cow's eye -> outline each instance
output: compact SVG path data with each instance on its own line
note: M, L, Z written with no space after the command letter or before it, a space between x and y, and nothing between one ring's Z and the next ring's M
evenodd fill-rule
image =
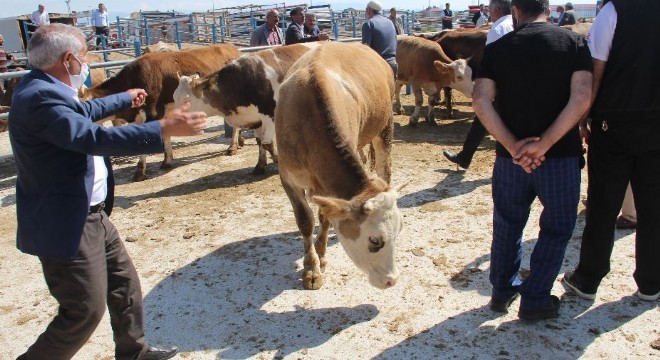
M369 240L370 244L375 245L373 246L378 246L380 243L379 239L374 237L369 237Z
M460 76L458 77L457 77L459 81L462 81L463 79L464 78Z

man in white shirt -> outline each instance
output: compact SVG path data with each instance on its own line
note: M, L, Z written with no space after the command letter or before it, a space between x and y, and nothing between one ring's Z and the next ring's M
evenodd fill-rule
M34 11L31 16L31 22L38 27L45 24L49 24L50 23L49 19L49 15L45 10L45 9L44 5L40 4L38 6L38 10Z
M105 36L107 45L107 39L109 36L109 16L105 6L103 3L99 3L98 10L94 10L91 17L91 24L97 36L96 42L97 46L102 44L102 37L100 36Z
M486 130L476 116L469 130L462 149L458 154L447 150L443 151L444 156L449 160L464 169L468 168L477 149L486 134ZM513 21L511 13L511 0L491 0L489 6L491 18L494 22L487 35L486 45L496 41L509 32L513 31Z

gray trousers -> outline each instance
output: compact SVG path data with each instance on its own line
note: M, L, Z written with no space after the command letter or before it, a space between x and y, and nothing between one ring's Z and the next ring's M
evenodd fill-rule
M58 313L44 331L26 353L27 359L51 359L55 360L72 358L91 336L104 314L107 305L109 311L114 338L116 359L136 359L146 351L147 347L144 334L142 293L138 276L131 260L116 229L104 212L89 214L82 234L79 252L74 259L65 259L40 257L46 282L51 294L59 303Z

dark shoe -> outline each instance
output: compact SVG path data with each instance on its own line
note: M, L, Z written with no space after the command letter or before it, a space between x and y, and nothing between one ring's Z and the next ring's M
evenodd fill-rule
M636 227L637 223L627 219L621 215L617 218L616 223L616 228L619 229L636 229Z
M503 313L508 313L508 309L510 306L520 294L516 293L514 295L509 298L505 300L496 299L495 297L491 297L490 305L490 309L493 311Z
M523 311L521 308L518 313L519 318L526 321L535 321L548 319L560 317L558 311L560 307L560 301L558 297L551 295L548 302L542 307L536 310L532 311Z
M178 353L178 347L173 347L169 349L161 349L153 347L149 347L147 351L143 355L139 360L164 360L169 359L173 357Z
M21 355L16 358L16 360L27 360L27 356L25 353Z
M591 286L586 285L585 282L580 279L579 276L576 276L575 272L570 272L565 274L562 281L566 286L580 297L584 299L590 300L594 300L596 297L597 287Z
M445 150L444 149L443 153L446 158L450 161L456 164L462 168L464 169L468 169L470 164L470 161L466 160L462 155L461 157L461 153L456 154L452 152Z

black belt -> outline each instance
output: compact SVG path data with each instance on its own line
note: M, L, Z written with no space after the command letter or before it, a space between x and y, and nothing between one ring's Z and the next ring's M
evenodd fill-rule
M99 213L105 208L105 202L102 202L98 204L93 206L90 206L89 211L90 214Z

